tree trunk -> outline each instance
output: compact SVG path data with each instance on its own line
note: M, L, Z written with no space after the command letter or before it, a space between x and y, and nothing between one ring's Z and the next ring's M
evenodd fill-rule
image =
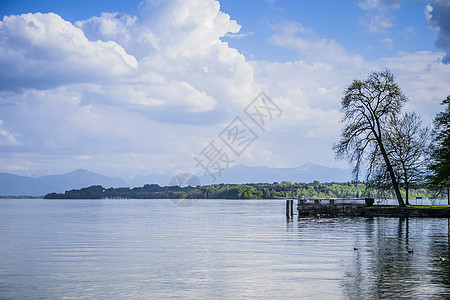
M380 137L378 137L378 143L384 159L386 164L387 169L390 175L395 193L398 201L398 205L403 208L405 205L400 192L399 186L394 173L392 166L390 162L383 144Z
M410 205L409 202L409 189L406 185L405 188L405 199L406 205Z
M409 185L407 181L405 179L405 199L406 205L410 205L409 202Z

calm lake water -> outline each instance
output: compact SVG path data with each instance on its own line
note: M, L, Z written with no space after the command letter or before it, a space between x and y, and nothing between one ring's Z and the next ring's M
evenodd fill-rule
M211 299L284 298L323 299L377 299L384 298L441 299L450 297L450 243L448 219L350 218L303 218L285 219L285 201L264 201L202 200L189 207L179 207L167 200L6 200L0 201L0 299ZM440 254L448 259L443 262L437 261Z

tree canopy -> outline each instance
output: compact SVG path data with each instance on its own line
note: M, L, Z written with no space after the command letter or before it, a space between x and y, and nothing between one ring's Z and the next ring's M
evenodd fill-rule
M400 206L405 206L392 164L385 146L385 133L387 129L389 119L398 115L407 99L395 81L394 75L387 69L380 72L373 72L364 80L354 80L346 89L341 102L342 108L344 128L342 132L340 141L334 147L337 158L347 158L353 166L353 171L357 179L362 165L367 166L366 176L369 178L372 172L380 166L379 158L381 157L387 173L389 175L397 199Z
M431 156L431 163L429 167L431 174L429 178L431 185L438 188L446 188L450 205L450 197L449 193L450 183L450 94L441 104L446 106L443 112L438 113L434 120L434 142L435 142Z
M385 145L388 156L390 158L398 183L405 191L405 196L406 204L409 205L409 191L412 186L421 184L424 182L427 170L427 157L429 153L431 135L430 128L422 126L422 120L415 112L410 113L405 113L401 116L394 115L388 121L387 131L384 134ZM387 188L392 187L383 159L379 159L379 168L375 173L374 180L378 182L379 189L383 185Z

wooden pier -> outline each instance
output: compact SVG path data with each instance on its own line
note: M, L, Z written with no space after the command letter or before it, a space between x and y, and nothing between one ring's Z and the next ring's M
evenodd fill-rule
M294 215L294 199L287 199L286 202L286 217L292 218Z
M355 198L351 199L345 198L301 198L297 200L297 215L302 216L355 216L359 214L360 208L373 205L374 200L371 198ZM294 214L294 199L286 199L286 216L291 218Z
M355 198L351 199L345 198L302 198L298 199L286 198L286 216L291 219L294 214L294 201L297 200L297 212L298 216L307 216L330 217L342 216L375 217L423 217L446 218L450 218L450 207L443 206L438 208L425 206L389 207L374 205L374 198Z

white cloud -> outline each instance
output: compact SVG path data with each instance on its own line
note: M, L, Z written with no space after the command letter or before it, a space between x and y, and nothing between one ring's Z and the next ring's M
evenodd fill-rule
M138 17L115 14L106 14L76 23L86 34L91 39L107 40L112 38L139 60L139 71L136 78L137 83L132 86L135 95L141 95L132 100L132 105L136 105L136 101L145 105L167 105L167 109L172 110L174 106L184 107L189 112L199 112L215 109L227 113L240 107L258 92L254 83L252 67L238 51L229 47L227 43L221 41L220 38L230 34L237 34L241 27L226 14L220 11L220 4L216 1L189 0L191 1L145 1L141 3ZM116 93L112 98L118 98Z
M218 129L211 133L211 128L206 127L155 121L148 118L144 112L137 111L133 112L123 107L117 106L93 104L83 104L81 100L82 87L64 87L43 91L33 90L21 95L10 95L19 99L8 99L16 104L4 111L8 124L14 125L16 133L23 138L20 145L14 144L16 153L22 153L24 157L29 156L33 157L33 153L40 153L41 157L54 156L55 160L67 160L67 165L72 164L74 168L85 167L91 169L95 164L97 168L144 168L148 170L157 167L173 167L185 164L192 165L190 157L187 153L195 153L199 151L199 144L210 136L217 134ZM0 126L0 141L3 147L5 141L11 142L11 135L4 135L5 128ZM124 153L135 153L141 157L141 166L136 157L122 160ZM1 154L6 158L13 154L5 152ZM9 161L5 160L1 166L5 166ZM109 161L101 157L109 157ZM33 158L32 160L38 161L41 159ZM133 166L129 165L132 158ZM15 165L20 165L18 160ZM162 156L157 160L158 155Z
M240 27L235 20L230 20L230 16L220 11L220 3L213 0L194 0L184 1L180 0L166 1L154 1L148 0L140 3L138 16L121 15L117 13L104 13L99 17L92 17L87 20L76 22L76 26L82 28L90 39L111 40L116 41L131 53L140 59L146 57L157 54L173 59L208 55L211 49L223 43L218 39L228 34L239 33Z
M4 124L3 120L0 119L0 146L16 146L21 144L16 138L14 135L9 132L8 131L8 130L4 128Z
M4 42L0 54L1 78L0 88L12 90L23 88L37 88L41 89L79 83L97 84L100 88L81 95L84 101L108 103L121 106L128 105L130 109L158 107L158 115L164 114L167 118L175 109L177 122L183 122L179 113L183 111L191 113L215 110L227 116L254 97L258 90L254 82L252 67L239 52L220 40L225 35L239 33L240 26L226 14L220 11L219 2L211 0L201 0L179 1L175 0L161 2L149 1L141 3L138 16L123 15L116 13L104 13L100 16L77 22L76 27L54 14L32 14L5 17L0 26L0 37Z
M90 18L87 20L79 21L75 22L75 26L82 28L86 36L91 40L99 40L108 41L112 40L116 41L122 45L130 43L132 38L129 31L136 22L137 18L136 16L120 15L116 12L117 13L102 13L100 17L95 16Z
M358 5L361 9L369 12L360 18L360 25L366 27L372 33L387 33L389 29L394 26L393 21L394 17L390 12L399 8L401 0L363 0L358 3Z
M5 16L0 24L0 77L0 90L13 90L23 88L45 88L69 83L88 82L115 78L128 75L137 68L137 62L134 57L126 53L124 49L115 42L89 41L84 35L82 31L53 13L45 14L38 13L16 16Z
M290 161L296 161L299 157L311 157L306 160L312 161L316 155L311 149L322 152L321 159L330 165L334 164L334 157L331 147L333 143L337 141L340 134L341 126L340 103L345 87L355 79L364 79L373 70L380 71L389 67L396 76L396 80L404 92L410 100L404 109L416 111L424 117L425 122L429 122L441 108L439 104L448 94L448 82L450 82L450 67L439 63L438 59L442 54L429 52L401 53L394 57L370 61L364 60L360 56L347 53L342 46L316 36L312 31L297 24L290 24L287 28L282 26L270 40L278 45L297 50L306 57L299 61L283 63L265 62L252 62L255 72L255 79L266 86L267 94L275 100L285 112L278 125L273 131L278 133L280 141L284 137L296 145L292 151L288 149L278 149L283 152L283 157L290 157ZM384 40L389 45L393 40ZM274 151L274 147L268 150ZM295 165L301 165L300 161Z
M450 3L446 0L432 0L429 5L426 6L425 13L426 19L429 27L435 32L436 36L436 47L444 50L447 54L442 61L447 64L450 64Z
M388 14L369 14L362 17L360 19L360 24L363 26L367 27L370 33L388 33L388 29L393 27L394 26L392 21L393 17L392 15Z
M228 122L253 99L259 90L253 78L253 68L239 52L219 39L227 34L238 34L240 26L221 10L217 1L210 0L173 1L158 2L152 1L143 2L137 16L106 13L72 25L57 15L40 13L6 17L0 24L0 78L7 79L0 88L0 116L11 130L0 127L0 145L14 144L16 152L4 153L5 160L0 160L0 170L14 166L18 170L48 165L50 157L55 160L54 168L63 161L67 162L67 169L83 167L93 169L95 165L102 168L163 168L194 164L189 155L200 151L199 145L220 132L224 123ZM124 153L135 153L132 157Z
M369 10L376 9L380 10L393 9L399 9L401 0L363 0L358 3L359 7L364 10Z
M327 39L317 36L313 30L306 28L302 25L296 22L284 22L272 27L275 32L269 39L270 42L281 47L295 50L302 54L306 59L315 61L340 63L345 64L349 63L354 64L358 64L362 61L362 57L355 55L349 55L341 45L334 40Z
M392 38L384 38L380 40L380 44L381 42L387 49L391 50L393 48L393 44L394 42Z
M439 103L449 95L450 69L450 65L440 64L440 57L442 57L442 53L436 53L424 51L413 53L401 53L395 57L380 59L377 63L380 69L384 66L390 68L396 76L396 80L406 95L410 99L406 106L407 110L415 111L423 117L426 122L431 122L432 119L442 108Z
M246 38L244 37L250 36L254 34L253 32L250 32L246 33L227 33L225 36L225 37L237 39Z
M417 34L417 33L414 28L413 26L408 26L408 27L404 29L401 33L405 39L407 39L413 36L416 36Z
M141 5L141 15L145 17L143 20L144 25L151 25L152 29L147 31L143 30L144 34L142 36L145 43L145 33L149 33L156 38L156 42L149 40L155 49L162 51L170 58L181 57L204 56L213 48L222 43L218 39L228 33L236 33L240 30L240 26L226 14L220 11L220 4L216 1L193 0L187 1L177 0L179 1L144 1ZM156 6L158 9L158 16L154 14Z

